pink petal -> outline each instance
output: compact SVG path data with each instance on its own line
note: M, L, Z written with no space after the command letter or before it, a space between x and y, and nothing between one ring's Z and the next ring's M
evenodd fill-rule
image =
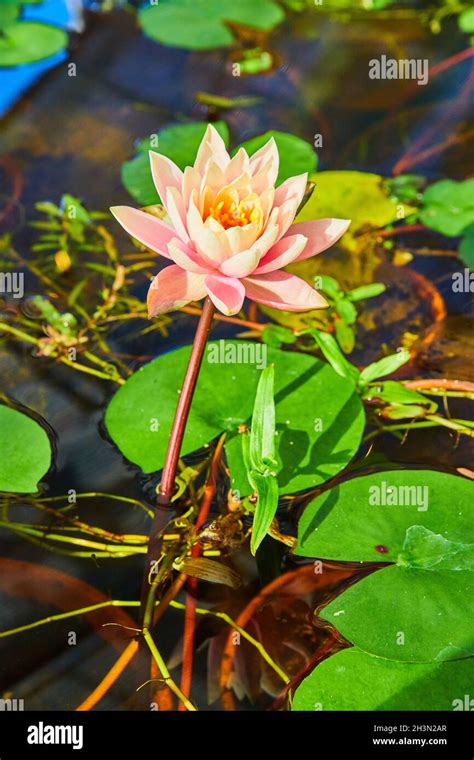
M244 148L240 148L235 155L230 161L225 170L226 185L231 182L242 174L245 173L249 173L250 166L248 155Z
M306 190L307 182L307 173L302 173L304 174L289 178L282 183L275 191L274 205L279 207L286 201L293 197L298 199L297 207L299 206Z
M291 197L278 208L279 216L278 218L279 232L278 240L283 237L294 220L299 204L297 197Z
M250 165L252 176L256 176L261 171L265 168L269 161L272 163L272 169L270 175L270 184L274 185L278 174L279 166L279 156L277 147L274 139L272 136L266 144L259 149L250 158Z
M205 283L209 297L219 311L229 316L236 314L241 310L245 295L245 289L240 280L224 276L224 275L211 274L206 276Z
M186 209L188 208L189 200L194 190L199 191L201 180L201 175L194 168L187 166L184 171L182 191L183 202Z
M208 161L211 158L224 170L231 159L227 151L223 140L215 128L209 124L203 137L196 156L194 168L203 176Z
M184 306L190 302L203 298L206 294L206 288L204 284L205 276L189 272L176 265L166 266L153 280L148 291L147 301L149 318Z
M110 209L115 218L130 235L135 238L148 248L169 259L168 248L168 244L172 239L176 237L176 230L170 225L152 215L137 209L126 206L117 206Z
M177 238L174 238L168 245L168 249L171 259L180 267L190 272L201 274L206 274L210 271L210 267L202 259L192 246L193 245L187 245L181 240Z
M227 276L240 278L248 275L256 269L261 256L261 252L255 245L253 247L245 251L236 254L220 265L220 271Z
M284 271L279 270L267 274L248 277L243 280L247 296L257 302L275 308L287 311L302 311L328 307L327 303L322 296L302 279Z
M163 204L166 205L166 188L173 187L181 191L183 180L183 172L167 157L159 153L153 151L149 151L151 170L153 180L157 191Z
M166 207L172 223L179 237L186 242L189 242L189 237L186 222L186 213L182 197L178 190L173 187L168 187L166 191Z
M284 238L275 244L261 260L255 274L262 274L281 269L289 264L298 258L305 247L307 243L307 238L303 235L292 235Z
M308 239L308 243L296 260L297 261L309 258L325 250L331 246L341 238L348 228L351 222L350 220L331 218L327 218L293 224L288 231L293 236L295 233L305 235Z

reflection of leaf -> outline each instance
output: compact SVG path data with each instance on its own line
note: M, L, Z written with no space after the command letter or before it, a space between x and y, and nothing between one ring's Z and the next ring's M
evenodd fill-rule
M430 186L423 194L423 201L424 207L420 212L420 219L427 226L447 236L456 236L460 234L470 225L474 223L474 179L458 182L453 180L445 179L437 182Z
M284 19L283 10L271 0L261 0L257 3L253 0L181 0L160 0L159 4L142 9L139 14L140 23L146 35L165 45L197 50L209 49L230 46L234 41L234 36L225 22L242 25L267 32Z
M238 426L249 421L264 355L267 363L275 364L275 396L277 435L275 439L277 458L283 465L279 478L282 493L288 493L319 484L345 467L359 446L365 419L361 401L350 385L326 364L306 354L290 353L248 342L226 340L225 343L210 341L201 370L182 448L183 456L207 444L224 430L231 431L225 445L234 487L244 496L251 493L243 461ZM141 368L123 385L110 402L105 419L108 432L126 457L148 473L158 470L162 467L179 392L191 350L188 346L164 355ZM227 363L221 350L224 346L229 355ZM261 360L250 364L252 358Z
M148 152L151 149L168 157L182 169L194 163L197 151L208 124L204 122L194 122L192 123L171 126L159 131L157 145L152 137L140 141L137 147L138 155L133 159L124 163L122 167L122 181L127 190L135 199L139 203L144 206L160 203L160 199L154 185L151 173ZM227 145L229 140L228 126L222 120L213 124Z
M327 559L366 562L383 560L393 563L362 579L325 607L320 615L334 625L350 641L368 653L391 659L415 662L454 659L474 654L474 573L467 569L472 561L473 527L472 521L474 484L468 480L440 472L415 470L381 472L353 479L319 496L308 505L300 521L296 554Z
M272 137L274 137L279 153L280 162L279 171L276 184L278 185L286 179L306 172L310 173L316 169L317 161L317 156L311 145L304 140L294 135L273 130L253 138L245 142L234 150L234 155L241 146L251 155L263 146Z
M68 36L63 30L46 24L35 22L16 22L8 25L4 32L5 36L0 38L0 66L13 66L35 62L53 55L68 46Z
M38 481L43 477L50 467L52 454L50 442L45 430L35 421L28 416L14 409L1 405L0 410L0 491L20 493L36 493Z
M318 665L297 689L293 700L292 709L308 711L321 710L356 710L437 710L470 709L464 707L464 696L472 691L473 661L469 659L446 663L405 664L371 656L356 648L350 648L336 654Z

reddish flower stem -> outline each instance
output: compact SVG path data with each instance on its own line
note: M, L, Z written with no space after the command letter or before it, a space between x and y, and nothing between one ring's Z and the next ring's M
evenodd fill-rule
M191 688L194 650L196 597L198 585L198 578L190 577L187 583L187 587L183 641L183 662L180 689L189 698ZM196 533L202 527L208 516L215 490L217 477L217 473L222 452L225 436L221 435L214 452L210 465L209 474L199 512L195 525ZM191 553L192 557L200 557L202 549L200 543L195 543L192 548ZM178 710L182 710L185 706L180 703Z
M143 618L150 588L149 579L149 572L152 562L158 558L161 544L160 531L164 526L167 509L170 505L174 489L176 474L182 442L204 352L207 339L212 323L214 308L208 296L205 300L197 328L173 423L164 464L158 499L158 506L156 510L151 529L147 555L146 555L142 588L140 618Z
M179 399L171 432L161 480L158 503L163 506L169 506L174 489L176 472L183 438L192 400L194 393L206 343L212 322L214 311L214 306L208 296L205 300L196 332L190 357Z

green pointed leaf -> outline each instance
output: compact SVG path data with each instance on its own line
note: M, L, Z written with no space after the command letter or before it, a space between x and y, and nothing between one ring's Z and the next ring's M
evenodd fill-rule
M438 405L427 397L420 393L405 386L401 383L388 380L368 386L363 393L364 400L378 400L392 404L413 404L424 405L432 412L436 411Z
M322 710L369 711L425 710L429 711L442 710L446 711L472 709L469 696L466 703L466 695L472 695L472 686L474 674L474 660L468 659L445 663L408 664L386 660L368 655L357 648L351 648L342 651L322 662L302 682L295 692L292 709L306 711Z
M288 178L307 172L309 173L315 171L317 164L317 156L312 146L304 140L292 134L272 130L251 139L243 143L233 151L234 156L240 147L243 147L249 155L252 155L263 146L273 137L274 138L278 149L280 162L278 175L276 183L278 185Z
M25 414L1 404L0 409L0 491L16 493L36 493L38 489L38 483L51 467L52 453L50 441L44 429L34 420Z
M359 370L347 360L342 352L333 336L328 333L313 329L302 331L312 335L321 351L327 360L338 375L348 380L355 385L359 380Z
M252 492L242 455L241 437L237 431L242 423L249 425L258 381L263 365L275 365L276 452L279 468L280 493L289 493L307 488L325 481L345 467L359 447L365 420L364 411L358 394L326 364L306 354L282 351L256 343L226 340L209 342L200 373L181 452L183 456L207 444L223 431L230 431L225 445L233 486L244 496ZM147 473L159 470L163 465L171 425L191 348L187 346L162 356L138 370L117 392L107 408L105 420L109 434L125 456Z
M249 476L252 485L257 494L257 502L253 520L251 540L251 552L254 556L258 548L265 537L272 522L275 516L278 505L279 492L277 478L271 475L265 475L258 472L252 471Z
M416 662L466 657L474 653L474 573L469 570L474 540L473 517L474 484L466 479L435 471L410 470L381 472L351 480L321 495L308 505L299 523L296 554L327 559L365 562L384 561L393 563L371 574L352 586L323 609L321 616L332 623L350 641L368 653L392 659Z
M250 436L249 455L252 469L263 473L268 467L274 466L275 462L275 407L273 394L274 390L274 367L268 367L263 369L258 383L252 417Z
M404 364L410 360L410 352L407 350L402 350L394 354L383 358L367 366L360 374L359 383L359 387L363 388L378 378L391 374Z
M141 206L153 205L162 202L155 188L151 173L148 151L153 150L167 156L183 170L188 166L193 165L199 146L207 127L207 122L194 122L190 123L170 126L159 131L157 145L154 137L150 137L140 141L137 147L137 156L122 165L122 182L127 190ZM216 129L223 139L227 146L229 142L229 132L226 123L221 120L212 124Z
M0 66L14 66L38 61L51 56L66 48L68 43L68 35L61 29L43 23L20 21L9 24L4 31L5 36L0 39Z
M259 0L258 5L252 0L240 0L236 3L232 0L160 0L159 4L142 9L139 13L139 20L145 34L154 40L165 45L195 50L202 50L230 46L235 38L227 24L229 22L265 31L269 31L284 19L284 14L281 8L271 0Z
M364 300L370 298L376 297L386 291L386 286L382 283L371 283L373 284L364 285L359 287L352 290L347 293L347 297L352 301L357 301Z

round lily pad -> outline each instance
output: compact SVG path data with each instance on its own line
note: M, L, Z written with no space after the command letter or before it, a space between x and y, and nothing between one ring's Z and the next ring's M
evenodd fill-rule
M51 444L46 432L38 423L28 416L14 409L1 405L0 410L0 491L16 493L35 493L38 489L38 483L50 468L52 456Z
M63 30L50 25L36 22L25 22L21 21L12 23L3 29L3 35L0 39L0 66L14 66L38 61L56 54L68 45L68 36Z
M282 494L303 489L325 480L345 467L359 446L365 420L362 404L352 386L340 377L326 364L308 355L282 351L251 342L226 340L209 342L201 369L181 452L185 455L207 444L223 431L228 431L226 449L233 485L243 495L251 492L243 461L238 426L250 420L261 368L271 363L275 364L276 446L280 467L278 479ZM107 410L105 420L109 434L125 456L147 473L162 469L171 426L190 353L188 346L162 356L137 371L116 393Z
M158 4L142 9L139 14L140 23L146 35L165 45L195 50L212 49L231 45L236 39L227 23L246 26L267 32L283 20L284 14L279 5L270 0L260 0L257 4L252 0L197 0L161 0Z
M409 664L391 661L371 656L356 648L350 648L340 652L319 664L296 690L291 708L298 711L411 710L471 710L470 697L474 675L474 659L466 659L448 663Z
M329 621L351 642L368 653L396 660L416 662L456 659L474 654L474 535L473 506L474 484L467 479L433 471L412 470L382 472L354 479L324 493L308 505L299 523L297 554L328 559L354 561L386 561L390 563L353 585L323 609L320 616Z

